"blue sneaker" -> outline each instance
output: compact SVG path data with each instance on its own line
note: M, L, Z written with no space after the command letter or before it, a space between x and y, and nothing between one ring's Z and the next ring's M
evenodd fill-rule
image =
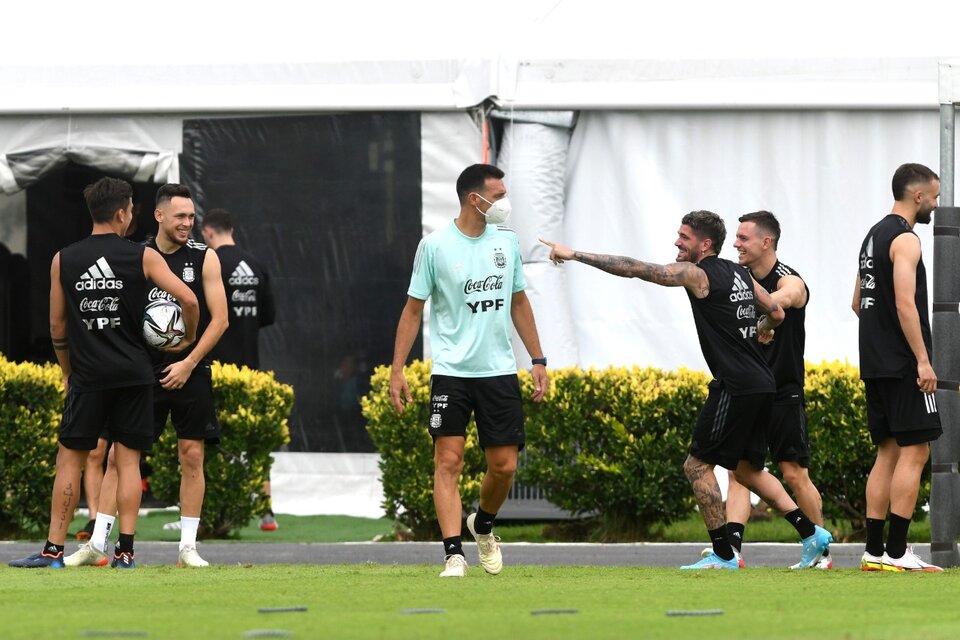
M63 553L60 552L54 555L48 555L45 550L41 552L22 559L10 561L8 565L12 567L23 568L47 568L60 569L64 568Z
M736 570L740 568L739 558L736 553L733 558L729 560L721 559L716 553L712 552L695 564L682 566L679 568L682 570L717 569L731 569Z
M111 567L118 569L132 569L136 567L134 552L121 552L117 549L111 562Z
M822 527L815 525L815 533L809 537L802 540L802 553L798 568L802 569L816 566L819 562L824 552L833 540L832 535Z

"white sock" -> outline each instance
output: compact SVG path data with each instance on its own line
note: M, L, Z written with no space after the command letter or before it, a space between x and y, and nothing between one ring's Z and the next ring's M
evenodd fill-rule
M181 516L181 536L179 548L182 551L186 546L191 545L195 546L196 544L197 533L200 521L200 518L185 517Z
M104 552L108 541L110 532L116 520L115 516L109 515L103 513L97 512L95 522L94 532L91 535L91 544L99 551Z

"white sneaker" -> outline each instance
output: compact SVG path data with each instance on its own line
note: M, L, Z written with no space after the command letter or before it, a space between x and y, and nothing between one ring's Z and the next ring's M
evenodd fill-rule
M490 574L495 575L501 572L503 567L502 556L499 543L499 538L492 534L478 534L475 530L474 526L476 517L476 513L472 513L467 518L466 523L468 529L477 542L480 563L486 572Z
M883 560L886 555L885 553L880 556L873 555L866 551L865 551L861 559L861 571L883 571Z
M210 566L208 562L202 559L197 550L195 545L187 545L179 552L178 567L205 567Z
M110 562L106 554L96 549L91 543L88 542L81 545L75 553L65 557L63 561L65 566L69 567L88 566L105 566Z
M822 556L821 559L811 568L826 570L833 569L832 556ZM790 569L797 570L801 568L799 562L795 564L790 566Z
M914 552L912 547L908 547L902 558L892 558L885 552L882 558L882 567L883 571L927 572L943 572L942 568L925 562L918 557Z
M468 566L464 556L457 554L447 555L445 559L445 569L440 573L440 577L465 577Z

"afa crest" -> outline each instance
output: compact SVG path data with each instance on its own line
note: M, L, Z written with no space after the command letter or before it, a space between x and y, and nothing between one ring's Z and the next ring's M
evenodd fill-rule
M506 259L504 253L499 249L495 249L494 258L494 263L496 267L502 269L506 267Z
M186 265L183 270L182 280L187 283L192 283L195 279L195 273L194 269L192 265Z

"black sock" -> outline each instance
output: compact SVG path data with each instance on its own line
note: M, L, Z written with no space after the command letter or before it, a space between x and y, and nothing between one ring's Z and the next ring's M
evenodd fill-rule
M906 551L908 530L911 520L890 512L889 517L889 527L886 548L888 555L892 558L901 558Z
M474 529L476 533L484 535L489 534L492 532L493 523L496 517L496 514L491 514L478 507L478 508L474 522Z
M884 551L883 535L885 522L883 519L866 518L866 546L865 551L871 555L879 557L883 555Z
M262 514L263 516L267 516L274 517L275 515L271 508L267 508Z
M743 538L745 529L745 525L737 522L727 522L726 527L727 534L731 545L737 552L741 552L742 548Z
M713 547L713 552L723 560L731 560L734 556L734 552L728 537L726 526L720 528L708 531Z
M829 547L825 548L822 554L823 559L824 558L827 558L829 555Z
M119 533L119 540L117 544L117 553L133 553L134 538L134 534L127 534Z
M49 556L63 555L64 550L64 545L58 545L53 543L48 539L44 545L43 554Z
M445 556L452 555L464 555L462 548L461 536L455 536L443 539L443 544Z
M815 532L815 526L804 514L799 508L784 515L784 519L795 527L802 540L812 536Z

